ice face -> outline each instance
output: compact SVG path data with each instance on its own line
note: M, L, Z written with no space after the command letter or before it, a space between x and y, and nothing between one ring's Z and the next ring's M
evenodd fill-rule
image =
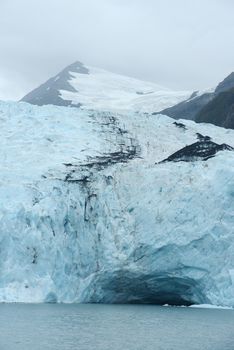
M213 143L234 146L234 132L210 125L198 125L191 121L182 121L186 128L180 128L168 117L129 113L125 114L96 112L60 107L37 107L22 103L0 103L1 130L0 147L1 156L0 187L0 301L40 302L64 302L149 303L187 305L195 303L234 306L234 287L233 278L234 264L233 207L234 203L233 182L233 168L234 152L227 150L220 151L212 158L205 161L175 162L159 163L183 147L197 142L197 134L209 136Z

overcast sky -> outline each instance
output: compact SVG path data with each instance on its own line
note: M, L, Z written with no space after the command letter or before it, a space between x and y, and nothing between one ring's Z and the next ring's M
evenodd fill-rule
M0 0L0 99L18 99L35 87L57 73L63 68L74 61L79 60L87 64L107 69L117 73L124 74L145 80L153 81L157 83L174 89L191 90L201 89L215 85L234 69L234 0Z

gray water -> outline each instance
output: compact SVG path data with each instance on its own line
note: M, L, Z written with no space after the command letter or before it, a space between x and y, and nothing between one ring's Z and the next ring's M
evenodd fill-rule
M199 309L135 305L58 305L42 304L36 305L14 304L0 304L0 350L68 350L72 349L87 350L184 350L234 350L234 311L228 310Z

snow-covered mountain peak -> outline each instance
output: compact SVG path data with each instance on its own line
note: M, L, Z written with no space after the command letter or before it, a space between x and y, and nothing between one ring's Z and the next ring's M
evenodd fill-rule
M128 111L155 112L171 106L189 97L192 92L182 91L172 91L166 88L151 82L147 82L118 74L112 73L103 69L87 66L80 62L76 62L71 65L39 87L31 92L22 99L22 101L38 105L44 105L51 104L63 106L68 106L81 107L85 109L103 110L110 111Z
M61 98L60 94L60 90L72 92L76 92L76 91L69 82L72 78L73 74L77 74L81 75L85 74L89 74L88 68L84 66L81 62L77 61L67 67L55 76L51 78L43 84L25 96L22 101L28 102L39 106L43 105L54 104L52 105L66 106L70 105L71 101L66 101Z

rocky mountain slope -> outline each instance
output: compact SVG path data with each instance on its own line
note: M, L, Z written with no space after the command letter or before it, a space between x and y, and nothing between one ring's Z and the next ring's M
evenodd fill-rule
M149 112L158 111L176 104L181 101L186 99L190 96L191 92L185 91L172 91L153 83L143 81L109 72L102 69L86 66L78 61L66 68L61 72L24 97L22 101L37 105L45 105L52 104L62 106L82 107L82 109L87 109L114 111L134 111Z
M205 106L202 109L196 116L196 122L200 122L211 123L215 125L224 127L234 129L234 88L226 91L220 92L216 97Z
M231 108L233 108L229 104L229 96L231 91L234 87L234 73L232 73L227 77L213 90L202 92L196 92L191 95L191 97L183 101L176 105L165 109L155 113L155 114L159 113L164 114L173 118L178 119L182 118L187 119L194 120L198 122L203 122L212 123L216 125L228 128L233 128L233 122L230 118ZM208 113L212 109L217 110L217 113ZM226 110L230 108L230 112ZM227 102L223 101L227 99Z
M131 302L184 305L206 303L234 306L234 237L233 232L234 208L233 180L234 176L234 131L189 121L176 122L171 118L160 115L155 116L131 112L125 113L93 111L82 109L53 106L39 107L24 103L8 103L0 102L1 133L0 142L0 222L0 301L41 302L92 302L121 303ZM188 146L193 147L188 158Z
M195 92L187 99L183 101L182 101L175 105L162 110L154 112L153 115L160 114L164 114L171 117L175 119L180 119L180 118L192 120L195 120L196 116L197 113L208 103L214 98L214 91L213 93L212 90L203 93Z

